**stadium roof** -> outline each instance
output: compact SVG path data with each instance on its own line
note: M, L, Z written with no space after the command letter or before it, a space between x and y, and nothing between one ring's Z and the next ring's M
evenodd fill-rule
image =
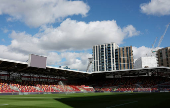
M46 69L33 67L28 67L28 63L27 62L23 62L12 60L4 59L0 58L0 71L3 72L1 71L12 72L20 73L31 74L29 73L34 74L47 75L54 76L69 77L84 77L88 75L89 75L89 73L81 71L77 71L66 69L59 68L48 66L47 65ZM82 74L83 73L85 74Z
M99 75L104 74L109 75L109 74L129 76L127 75L142 75L147 73L148 72L159 72L170 73L170 68L168 67L158 67L148 68L130 69L121 70L107 71L90 72L78 71L68 69L64 69L55 67L47 66L46 69L33 67L28 67L28 63L27 62L23 62L12 60L4 59L0 58L0 71L5 71L10 73L11 72L21 73L43 75L55 76L68 77L73 77L73 78L77 77L79 78L88 76L92 74L93 75Z

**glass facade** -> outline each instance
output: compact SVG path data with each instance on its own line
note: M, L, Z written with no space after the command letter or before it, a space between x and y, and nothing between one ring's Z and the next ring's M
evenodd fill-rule
M132 52L132 47L125 47L119 48L117 44L113 43L110 43L108 44L97 45L93 47L93 58L94 60L93 64L94 70L92 71L110 71L115 70L128 69L133 68L133 64L130 62L133 61L133 56L131 50Z

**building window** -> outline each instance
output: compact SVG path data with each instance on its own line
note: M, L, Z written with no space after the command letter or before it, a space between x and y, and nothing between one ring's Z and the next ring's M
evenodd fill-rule
M129 63L129 58L127 56L127 63Z
M124 58L124 48L122 48L123 56Z
M126 47L126 52L128 52L128 47Z
M130 64L130 69L132 69L132 64Z

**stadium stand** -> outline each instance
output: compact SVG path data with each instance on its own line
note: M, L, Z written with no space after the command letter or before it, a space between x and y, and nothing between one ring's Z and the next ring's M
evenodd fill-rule
M90 84L89 82L89 85L93 85L93 86L95 90L95 91L100 92L118 92L133 91L140 92L144 91L145 93L145 91L152 92L158 91L158 85L163 84L161 85L165 85L170 84L170 80L169 78L162 77L158 76L152 77L148 77L144 76L146 77L131 77L117 78L101 81L97 81L95 84L94 81ZM169 83L167 83L168 81Z
M100 72L88 73L70 70L57 69L57 68L50 67L46 67L46 69L42 69L34 67L28 67L28 64L26 63L17 62L13 61L3 60L0 59L0 94L3 93L36 93L41 94L46 93L50 93L71 92L69 93L76 92L148 92L169 91L170 89L170 77L169 79L170 73L170 68L164 67L150 68L140 69L122 70L110 72ZM112 78L108 78L106 77L109 73L110 77L112 74ZM64 82L64 85L59 84L60 81ZM120 76L122 77L117 78L116 75Z
M11 87L6 83L1 80L0 81L0 92L3 93L14 92L18 92L18 91L11 89Z
M21 82L23 83L19 83L12 81L11 82L9 81L4 81L6 80L2 81L1 79L0 86L0 93L15 92L80 92L84 91L91 92L95 90L91 87L90 89L89 86L81 85L82 86L70 85L63 85L65 86L59 85L50 85L50 84L48 85L48 83L49 82L40 82L40 84L37 83L39 82L25 81ZM5 82L10 82L10 84L5 83ZM46 85L45 83L46 83L47 83ZM33 86L34 85L36 86Z
M168 78L158 76L154 77L128 77L120 78L108 79L101 81L92 81L92 83L88 83L87 85L95 85L92 87L84 85L61 85L55 84L58 82L54 83L50 82L24 81L18 83L14 81L10 81L0 80L0 91L1 93L16 92L95 92L93 91L100 92L124 92L128 91L133 92L154 92L160 90L170 90L170 79Z

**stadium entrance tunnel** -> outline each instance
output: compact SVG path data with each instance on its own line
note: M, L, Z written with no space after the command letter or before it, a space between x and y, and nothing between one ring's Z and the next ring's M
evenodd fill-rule
M169 106L168 101L170 101L170 97L169 99L170 94L168 93L78 93L76 94L66 95L66 97L61 99L55 98L56 101L62 102L62 103L74 108L111 108L115 107L122 108L130 108L128 107L135 108L157 108L158 106L163 107L167 107Z

